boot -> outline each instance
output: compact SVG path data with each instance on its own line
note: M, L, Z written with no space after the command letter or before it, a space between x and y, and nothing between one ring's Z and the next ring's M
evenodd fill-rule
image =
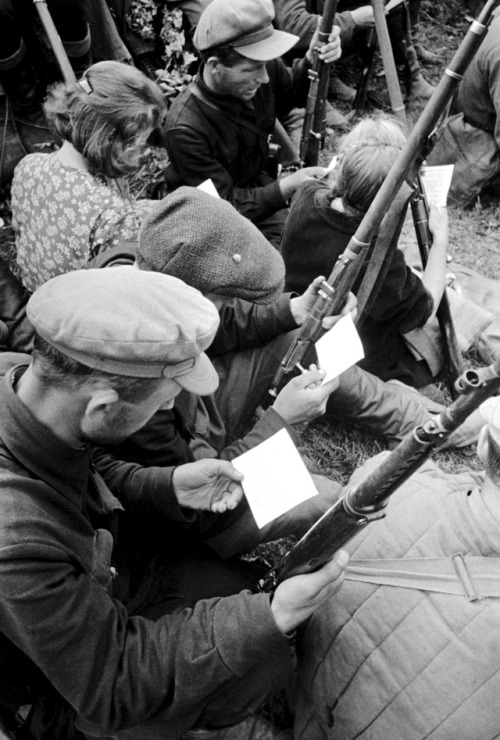
M420 71L413 79L412 77L411 93L414 98L424 99L429 99L432 95L434 93L435 87L426 80Z
M419 41L414 44L418 59L425 64L436 64L441 61L439 55L425 48Z
M330 75L329 86L329 95L343 102L352 102L356 95L355 89L347 85L336 75Z
M333 107L331 103L327 101L326 104L325 115L326 123L327 127L330 127L342 130L348 130L348 121L346 117L339 111Z
M80 79L88 68L92 64L91 41L90 29L87 23L87 33L82 39L69 41L62 39L63 46L67 54L69 60L77 79Z
M0 58L0 82L5 92L8 96L15 113L23 116L35 114L39 110L44 94L44 90L29 59L24 41L21 37L19 47L13 54L5 58Z
M51 13L54 24L58 32L67 55L76 76L80 78L92 63L91 46L91 37L89 25L87 21L87 11L85 3L81 0L53 0L51 4Z

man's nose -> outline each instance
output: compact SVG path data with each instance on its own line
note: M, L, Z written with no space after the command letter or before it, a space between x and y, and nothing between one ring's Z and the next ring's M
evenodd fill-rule
M260 69L259 69L257 77L257 81L262 85L263 84L267 84L269 81L269 77L268 75L266 66L265 65Z

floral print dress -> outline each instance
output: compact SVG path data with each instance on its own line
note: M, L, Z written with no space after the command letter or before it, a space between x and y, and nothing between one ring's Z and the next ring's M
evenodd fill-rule
M29 291L33 291L54 276L84 267L87 262L103 251L119 244L122 240L133 241L137 239L141 221L156 201L136 201L121 194L116 183L80 170L62 164L55 153L50 154L36 153L25 156L15 169L11 192L12 198L12 223L16 236L17 262L23 284Z

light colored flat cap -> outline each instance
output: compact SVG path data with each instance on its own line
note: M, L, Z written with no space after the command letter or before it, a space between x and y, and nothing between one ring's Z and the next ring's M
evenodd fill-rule
M285 55L299 40L298 36L274 28L272 24L275 14L272 0L212 0L201 14L193 39L195 47L200 51L205 51L214 47L229 45L244 57L258 61L269 61Z
M202 396L214 392L218 384L217 374L204 351L212 341L219 323L219 316L216 307L198 291L175 278L161 273L140 271L130 266L118 266L111 268L79 270L55 277L36 290L27 304L27 315L39 335L63 354L85 365L107 373L139 378L172 378L189 391Z

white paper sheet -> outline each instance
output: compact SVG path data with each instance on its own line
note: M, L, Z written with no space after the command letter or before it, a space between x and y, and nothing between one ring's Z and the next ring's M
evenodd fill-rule
M217 190L212 180L208 179L198 185L197 188L215 197L220 198Z
M450 186L453 173L454 165L423 166L421 171L422 181L429 205L442 206L446 207L447 201L447 197Z
M403 0L389 0L389 1L385 6L385 13L387 14L403 2Z
M309 473L286 429L282 429L271 437L254 448L232 460L234 467L244 474L242 485L252 513L259 528L272 521L298 504L317 494L317 490Z
M326 171L329 173L336 167L338 160L338 156L336 155L334 155L330 161Z
M326 371L326 375L322 382L323 384L334 378L363 358L364 354L362 344L350 313L341 319L315 343L320 368Z

